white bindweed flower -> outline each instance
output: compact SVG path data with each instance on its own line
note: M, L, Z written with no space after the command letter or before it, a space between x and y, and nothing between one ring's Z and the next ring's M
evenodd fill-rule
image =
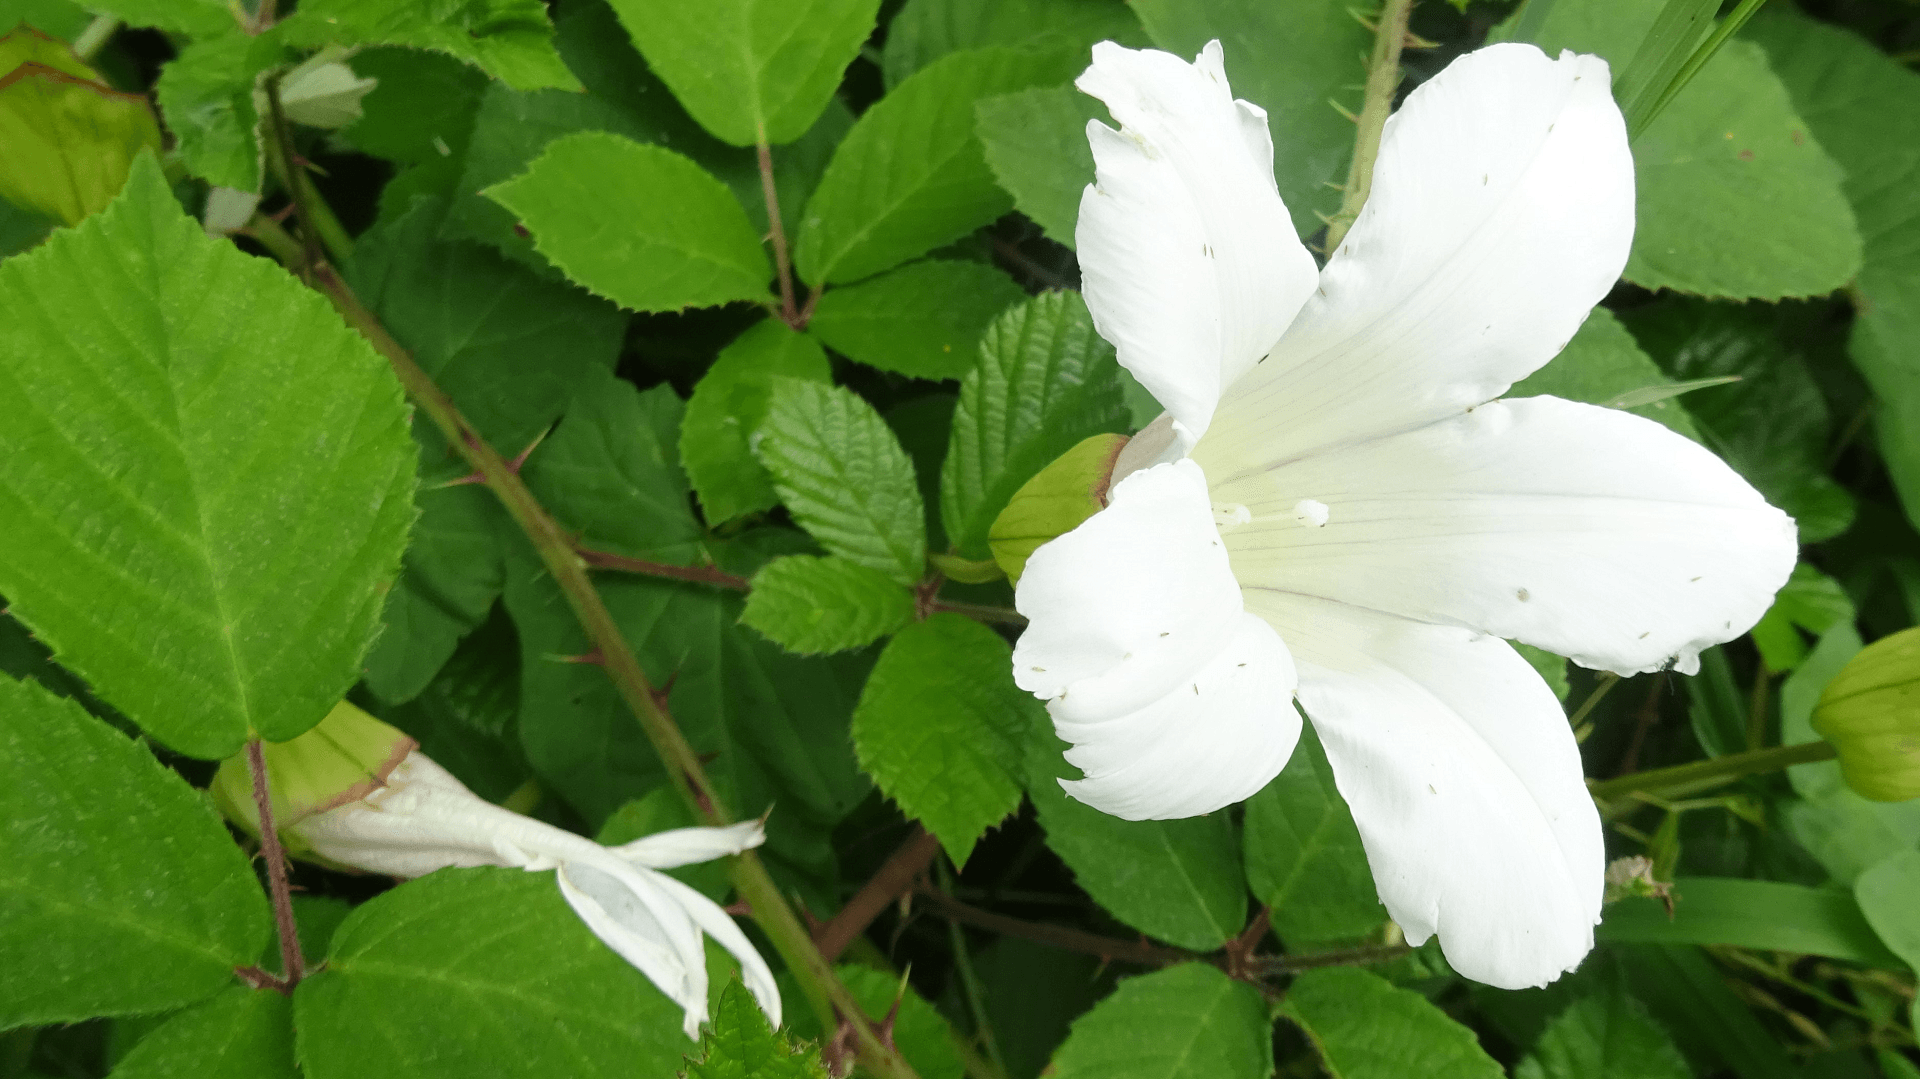
M1217 41L1194 61L1102 43L1077 86L1104 101L1122 130L1089 124L1098 177L1083 196L1077 234L1086 299L1101 333L1168 412L1122 452L1107 507L1031 556L1016 597L1030 623L1014 653L1016 681L1044 700L1084 779L1062 783L1075 798L1129 820L1203 815L1256 793L1282 769L1301 731L1295 695L1320 736L1361 833L1382 901L1415 945L1437 934L1451 964L1464 975L1504 988L1546 984L1589 952L1603 894L1604 842L1573 737L1557 699L1505 637L1611 671L1697 670L1699 650L1744 633L1765 610L1796 559L1795 526L1710 452L1659 425L1623 412L1548 397L1497 399L1560 351L1622 271L1633 233L1633 164L1604 61L1509 43L1465 55L1412 93L1384 130L1369 201L1322 272L1296 238L1272 177L1272 148L1262 110L1231 98Z
M442 868L491 866L555 871L561 894L593 933L685 1009L685 1033L694 1038L707 1016L707 969L701 932L711 936L739 961L743 979L776 1028L781 1022L781 1001L769 967L728 914L704 895L658 870L712 860L760 845L765 836L757 820L722 828L686 828L659 833L611 848L484 801L430 759L415 750L396 766L381 786L357 800L301 819L284 830L330 863L406 878L418 877Z

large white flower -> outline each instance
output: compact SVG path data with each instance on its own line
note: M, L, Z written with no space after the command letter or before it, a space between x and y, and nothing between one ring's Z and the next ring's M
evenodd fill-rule
M536 871L555 869L560 892L590 930L685 1009L685 1034L694 1038L707 1016L707 971L701 932L711 936L739 960L743 979L775 1027L781 1023L781 1001L770 969L730 916L709 898L658 870L711 860L758 846L765 838L759 821L722 828L686 828L654 834L621 846L608 847L484 801L430 759L415 750L396 766L382 785L356 801L302 819L286 829L324 859L346 866L410 879L447 867L501 866Z
M1296 239L1272 177L1272 149L1261 109L1231 98L1217 41L1190 65L1169 54L1100 44L1079 88L1105 101L1121 130L1090 123L1098 180L1084 193L1077 233L1088 307L1122 362L1169 411L1123 453L1107 508L1034 554L1018 587L1017 606L1032 621L1014 652L1016 681L1046 701L1083 779L1062 783L1074 797L1129 820L1204 814L1256 793L1284 766L1300 732L1296 697L1318 731L1360 830L1382 901L1413 944L1435 935L1460 973L1505 988L1545 984L1588 953L1603 894L1604 843L1574 740L1554 694L1503 638L1520 640L1616 673L1697 669L1699 650L1745 632L1765 610L1796 559L1795 527L1710 452L1654 423L1617 411L1550 398L1497 399L1558 352L1616 280L1631 246L1633 166L1603 60L1501 44L1464 56L1412 93L1384 130L1370 200L1322 272Z

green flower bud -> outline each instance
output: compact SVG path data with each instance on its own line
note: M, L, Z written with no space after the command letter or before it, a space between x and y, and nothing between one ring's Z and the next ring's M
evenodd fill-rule
M989 528L989 548L1008 578L1016 584L1029 556L1043 544L1073 529L1103 507L1115 460L1129 439L1117 434L1102 434L1085 439L1043 469L1019 489Z
M385 784L387 776L418 745L412 738L343 700L318 725L290 741L264 744L263 749L274 821L290 853L301 854L308 848L289 827L300 820L362 798ZM216 805L227 818L253 836L260 835L260 821L245 751L222 762L209 789Z
M1845 782L1863 797L1879 801L1900 801L1920 797L1920 626L1887 636L1863 649L1827 684L1811 721L1816 731L1835 746Z

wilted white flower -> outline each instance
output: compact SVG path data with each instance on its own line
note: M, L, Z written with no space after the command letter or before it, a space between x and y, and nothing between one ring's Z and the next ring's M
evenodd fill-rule
M612 848L484 801L428 757L414 750L391 771L383 785L356 800L301 819L283 830L328 862L408 879L449 867L501 866L536 871L554 869L561 894L592 932L685 1009L685 1034L694 1038L707 1016L707 971L701 932L711 936L739 960L743 980L776 1028L781 1022L781 1001L769 967L730 916L709 898L659 870L711 860L758 846L765 838L758 820L721 828L687 828L658 833Z
M1795 527L1710 452L1658 425L1623 412L1546 397L1497 399L1560 350L1621 273L1633 233L1633 164L1604 61L1508 43L1466 55L1413 92L1384 129L1370 199L1323 272L1297 240L1275 185L1265 113L1231 97L1217 41L1190 65L1169 54L1100 44L1078 87L1106 102L1122 130L1089 124L1098 176L1082 200L1077 236L1088 307L1122 362L1168 410L1122 453L1107 508L1033 554L1018 587L1017 607L1031 620L1014 653L1016 681L1044 700L1084 779L1062 783L1074 797L1129 820L1200 815L1254 794L1282 769L1300 732L1295 696L1315 725L1361 833L1381 898L1412 944L1437 934L1454 968L1505 988L1545 984L1589 952L1603 894L1603 838L1570 729L1554 695L1505 637L1611 671L1697 670L1699 650L1742 634L1764 611L1796 560Z

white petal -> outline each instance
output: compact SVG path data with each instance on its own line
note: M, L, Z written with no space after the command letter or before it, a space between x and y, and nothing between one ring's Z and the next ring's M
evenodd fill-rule
M1249 600L1293 645L1300 676L1299 698L1326 748L1339 790L1352 809L1382 901L1414 945L1437 933L1449 964L1466 977L1508 989L1545 984L1578 965L1592 945L1603 893L1604 851L1600 822L1584 783L1578 750L1558 702L1536 673L1504 641L1317 600L1271 595Z
M634 864L653 869L666 869L713 860L760 846L765 840L764 821L754 820L723 827L692 827L655 833L609 850Z
M1223 399L1209 438L1195 454L1218 481L1245 467L1431 422L1492 399L1557 354L1617 278L1630 250L1634 208L1633 168L1621 116L1610 95L1608 66L1597 57L1566 55L1551 61L1530 45L1500 44L1463 56L1415 91L1386 125L1368 202L1320 279L1320 288L1273 352Z
M1711 452L1653 422L1616 410L1544 397L1492 402L1456 419L1276 467L1221 485L1213 497L1247 503L1256 521L1227 535L1235 572L1252 599L1261 588L1322 597L1424 621L1457 625L1545 648L1587 666L1629 673L1673 667L1691 674L1701 649L1737 637L1758 621L1791 571L1797 551L1794 525ZM1324 503L1325 527L1302 527L1294 509L1303 498Z
M782 1021L781 999L773 974L763 958L725 910L697 891L679 881L660 874L655 881L679 902L690 918L710 935L740 963L743 982L757 1000L773 1026L778 1029Z
M707 1017L707 977L704 948L693 916L665 884L678 884L669 878L607 859L595 865L581 860L560 865L557 875L560 891L584 923L598 937L684 1009L684 1029L689 1038L697 1038L699 1026Z
M1171 412L1182 428L1184 448L1205 431L1222 388L1232 383L1278 340L1315 285L1316 265L1297 238L1272 176L1272 148L1263 110L1231 97L1217 40L1207 46L1191 65L1166 52L1129 50L1109 42L1093 46L1094 62L1075 85L1106 103L1121 131L1090 121L1088 131L1096 162L1096 182L1083 193L1076 235L1085 298L1100 333L1118 348L1119 361Z
M1298 735L1299 720L1291 706L1293 666L1279 637L1243 610L1199 467L1185 460L1138 471L1113 487L1109 507L1033 554L1018 587L1016 605L1031 621L1014 650L1015 680L1021 687L1047 700L1059 735L1076 746L1066 755L1088 778L1063 784L1070 794L1108 812L1131 819L1178 817L1208 812L1257 792L1284 764Z

